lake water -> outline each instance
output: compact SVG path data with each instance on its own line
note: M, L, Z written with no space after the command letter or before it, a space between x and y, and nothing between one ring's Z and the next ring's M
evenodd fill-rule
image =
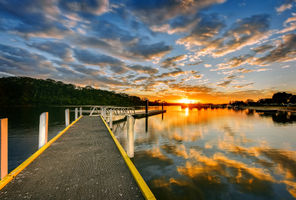
M296 121L295 116L284 113L277 114L273 113L258 113L246 110L211 109L191 110L178 107L166 107L168 113L135 120L135 155L132 160L155 195L157 199L291 199L296 198ZM9 117L9 172L15 168L38 149L38 137L39 115L44 111L49 111L49 140L64 128L64 107L46 107L44 108L1 108L0 117ZM126 137L126 123L114 124L113 130L124 148L127 144ZM71 122L75 114L72 113Z
M31 155L38 150L39 130L39 117L42 112L49 112L48 133L48 140L52 139L56 135L65 128L65 107L10 107L6 108L0 107L0 118L8 118L8 168L9 172L13 170ZM75 120L73 112L71 116L71 121Z
M246 110L239 111L224 109L191 110L178 107L168 107L166 114L135 120L135 155L133 161L155 195L157 199L292 199L296 198L296 116L290 116L285 113L278 114L258 113ZM123 146L127 146L125 123L114 126L114 131Z

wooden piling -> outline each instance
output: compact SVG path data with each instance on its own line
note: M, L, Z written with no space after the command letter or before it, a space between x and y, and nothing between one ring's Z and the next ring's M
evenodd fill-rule
M148 116L146 116L145 119L145 131L147 134L148 130Z
M70 113L69 109L65 109L65 126L67 127L70 123Z
M2 119L1 120L1 124L0 122L1 128L0 127L1 145L1 179L2 179L7 175L8 171L8 119L6 118Z
M48 112L45 112L40 115L39 132L39 143L38 145L39 149L47 143L48 139Z
M80 107L80 116L82 116L82 107Z
M75 108L75 121L78 117L78 108Z
M134 156L134 118L130 115L128 115L127 118L127 143L128 141L127 150L127 155L131 158L135 157Z
M102 109L102 115L105 120L106 120L106 108L104 106Z
M108 112L110 112L109 122L109 126L111 130L113 127L113 110L112 109Z

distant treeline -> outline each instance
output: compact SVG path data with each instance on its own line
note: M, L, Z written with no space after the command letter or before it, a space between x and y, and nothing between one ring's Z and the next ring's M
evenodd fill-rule
M89 86L84 87L78 87L71 84L66 84L62 82L49 79L45 80L40 79L36 79L25 77L7 77L3 78L0 78L0 105L12 106L17 105L107 105L130 106L138 106L145 105L143 100L138 97L134 96L130 96L126 94L117 93L103 90L95 89Z
M279 92L274 94L273 94L272 98L259 99L257 102L256 100L256 102L250 99L246 100L245 102L243 101L235 101L228 103L234 106L274 106L296 106L296 95L284 92Z

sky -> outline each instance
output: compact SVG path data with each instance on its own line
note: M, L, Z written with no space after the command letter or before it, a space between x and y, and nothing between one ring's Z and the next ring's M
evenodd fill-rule
M0 0L0 77L9 76L25 76L44 79L48 78L81 86L91 86L95 88L130 94L153 100L176 102L184 98L203 103L223 103L233 100L257 99L271 97L273 93L280 91L296 93L296 0L290 0L148 0L45 0Z

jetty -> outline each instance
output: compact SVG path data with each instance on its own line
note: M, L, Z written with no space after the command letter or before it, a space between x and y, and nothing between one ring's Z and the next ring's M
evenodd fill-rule
M66 128L51 140L47 143L47 130L42 130L43 128L47 129L48 114L41 114L40 119L40 135L45 134L45 136L39 136L40 149L14 170L2 178L0 182L0 199L105 199L155 199L153 194L129 157L133 156L133 152L126 152L115 137L111 129L108 124L111 118L106 116L104 117L106 109L101 109L100 116L86 116L75 114L76 121L69 124L68 108L65 112ZM132 143L134 141L133 130L134 119L137 115L135 113L133 118L130 114L126 117L128 122L127 127L128 134ZM146 116L164 112L164 110L158 111L148 111L145 115ZM138 117L142 117L144 113L140 113ZM133 144L131 149L126 151L133 150Z

